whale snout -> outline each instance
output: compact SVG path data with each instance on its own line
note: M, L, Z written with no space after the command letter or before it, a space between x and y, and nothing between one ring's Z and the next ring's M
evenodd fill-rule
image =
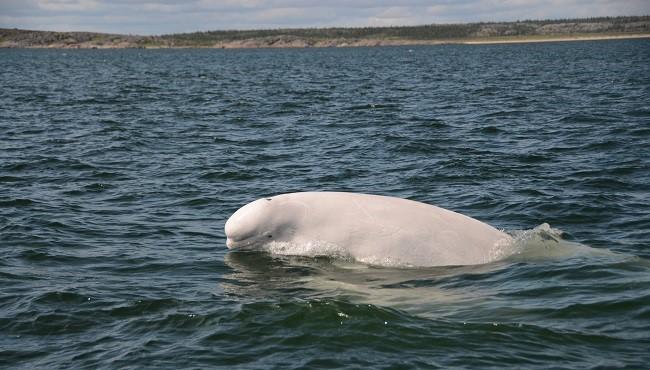
M229 218L225 225L226 243L227 248L232 249L241 246L245 241L254 237L253 230L247 230L245 223L238 219L235 219L234 215Z
M253 248L273 242L283 241L291 236L295 228L296 221L304 218L306 211L306 206L301 202L292 201L285 196L278 200L276 197L259 199L245 205L236 211L226 222L224 228L227 240L226 245L229 249L240 248Z
M226 244L228 248L232 248L236 240L241 239L239 236L241 233L237 224L237 222L234 218L235 215L232 215L227 221L224 228L227 240L226 239Z
M226 235L226 246L230 249L248 246L253 244L260 239L262 232L265 228L265 220L268 219L268 211L267 200L257 200L246 205L239 209L229 218L225 224L224 230Z

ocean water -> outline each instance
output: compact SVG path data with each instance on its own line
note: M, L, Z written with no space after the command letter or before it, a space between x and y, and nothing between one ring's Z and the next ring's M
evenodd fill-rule
M508 45L272 50L0 50L0 367L21 369L94 368L116 369L169 368L286 369L527 368L531 369L646 368L650 362L650 65L650 39ZM237 208L259 197L306 190L353 191L409 198L457 211L529 240L521 253L488 265L408 268L369 265L325 255L312 257L226 250L223 224Z

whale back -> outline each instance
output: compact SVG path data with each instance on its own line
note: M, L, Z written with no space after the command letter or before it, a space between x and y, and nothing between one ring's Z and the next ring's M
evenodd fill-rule
M284 229L273 231L278 237L266 242L271 243L283 243L283 250L291 250L290 246L296 246L293 250L303 252L309 249L327 246L328 251L334 248L359 261L374 264L383 264L423 266L462 265L486 263L500 258L511 241L508 235L482 222L455 212L423 203L399 198L367 194L336 192L303 192L278 195L270 198L264 203L266 216L258 221L260 230L268 230L274 216L284 221L279 224Z

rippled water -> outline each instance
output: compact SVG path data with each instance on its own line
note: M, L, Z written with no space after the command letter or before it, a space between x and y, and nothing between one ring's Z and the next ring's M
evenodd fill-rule
M650 40L511 45L452 46L299 50L87 50L0 50L0 366L15 368L453 368L643 368L650 362L650 63ZM304 190L335 190L382 194L418 200L458 211L515 234L528 233L538 240L528 252L489 265L407 269L384 268L326 257L276 256L259 252L227 252L223 224L239 206L262 196ZM563 239L532 230L544 222L564 232Z

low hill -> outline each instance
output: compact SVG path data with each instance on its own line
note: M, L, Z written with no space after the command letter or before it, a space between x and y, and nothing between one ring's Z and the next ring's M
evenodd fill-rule
M85 32L58 32L11 29L0 29L0 47L37 48L231 48L258 47L329 47L426 44L446 43L517 42L556 40L604 38L615 37L650 37L650 16L632 16L628 17L610 17L551 20L530 20L511 22L476 23L458 24L436 24L417 26L387 27L337 28L316 28L214 31L148 36L109 34Z

